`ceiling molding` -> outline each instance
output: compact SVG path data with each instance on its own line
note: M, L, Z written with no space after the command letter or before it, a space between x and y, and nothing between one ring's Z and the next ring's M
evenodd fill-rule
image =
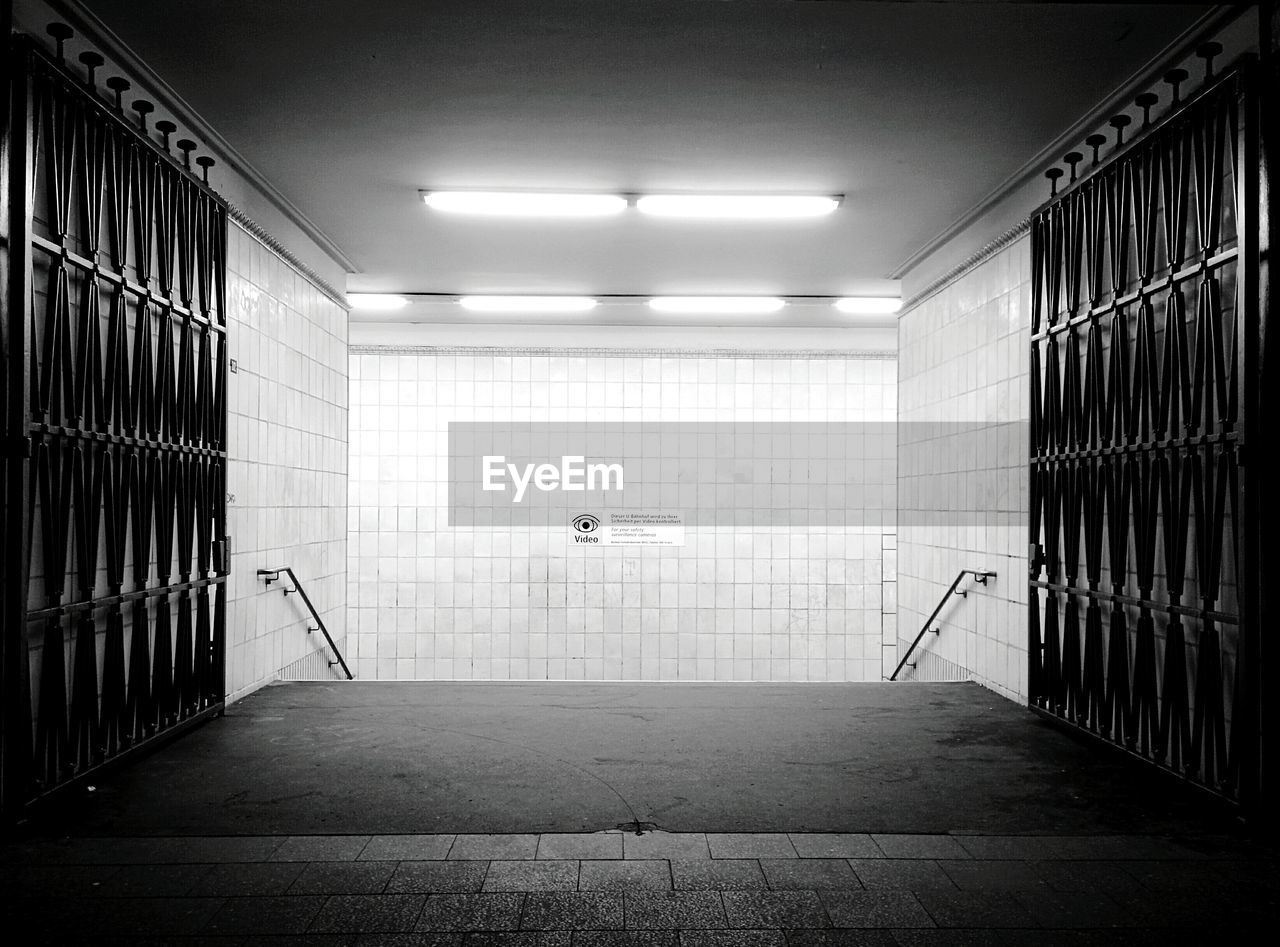
M1039 151L986 196L898 265L889 276L893 279L900 279L1008 196L1040 173L1042 169L1060 160L1061 154L1079 143L1091 129L1098 124L1100 115L1109 115L1131 107L1134 94L1153 84L1171 63L1185 58L1207 36L1220 30L1245 12L1246 6L1220 6L1207 12L1167 46L1138 69L1109 96L1089 109L1060 135Z
M349 314L350 306L344 294L338 290L290 251L276 238L250 218L234 205L228 203L228 214L231 220L288 264L316 287L320 292Z
M913 296L905 301L898 315L899 320L909 314L912 310L988 260L997 253L1030 231L1030 220L1023 220L990 242L960 263L934 280Z
M76 0L45 0L50 7L112 60L120 69L133 75L171 116L187 127L273 205L329 257L347 272L360 272L358 268L329 235L307 217L305 213L280 191L95 14Z
M524 357L642 357L747 358L784 359L897 360L897 352L888 350L794 350L762 349L637 348L585 347L581 348L488 346L437 346L388 343L350 344L348 351L352 354L411 355L470 355Z

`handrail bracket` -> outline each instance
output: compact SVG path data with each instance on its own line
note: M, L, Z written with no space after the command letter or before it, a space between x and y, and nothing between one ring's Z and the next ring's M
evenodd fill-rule
M349 681L355 678L332 638L324 622L291 567L287 566L276 569L259 569L256 574L263 579L268 588L272 582L279 581L282 575L287 575L292 584L292 587L282 585L281 589L286 596L297 593L309 612L314 624L308 624L306 628L308 635L318 630L323 633L326 643L337 659L328 661L329 667L340 666Z
M996 571L964 569L959 572L926 621L889 678L890 681L895 681L904 667L917 668L917 662L908 662L926 633L931 632L940 637L941 625L933 623L952 594L967 598L968 590L959 588L960 583L966 575L972 576L977 583L986 586L990 580L997 576Z

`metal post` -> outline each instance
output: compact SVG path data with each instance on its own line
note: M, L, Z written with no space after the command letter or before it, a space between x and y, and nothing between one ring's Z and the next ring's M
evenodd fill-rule
M1280 344L1268 326L1272 286L1268 264L1280 241L1280 189L1271 186L1280 165L1280 134L1274 126L1280 121L1280 104L1277 93L1280 81L1280 13L1275 2L1259 3L1260 64L1256 95L1251 98L1249 120L1241 124L1261 129L1260 137L1245 128L1240 160L1257 168L1256 191L1242 193L1239 206L1257 214L1248 232L1257 241L1250 256L1255 263L1240 297L1257 300L1255 344L1244 346L1242 405L1255 406L1280 404ZM1256 727L1256 757L1252 771L1241 771L1242 786L1252 810L1275 825L1280 819L1275 807L1280 798L1280 700L1262 685L1261 673L1280 651L1261 631L1274 626L1280 615L1276 582L1263 582L1261 577L1275 575L1273 541L1280 533L1280 504L1273 490L1262 490L1265 435L1260 411L1245 414L1246 439L1257 445L1246 458L1243 467L1246 518L1257 524L1257 540L1244 550L1246 566L1242 586L1258 590L1246 604L1252 614L1243 643L1252 655L1255 673L1248 675L1248 685L1254 689L1256 712L1249 710Z
M2 327L8 386L5 393L6 517L2 566L5 571L3 610L0 622L0 673L4 684L0 706L0 810L10 814L28 798L32 779L31 709L26 604L29 570L28 550L31 525L27 510L31 476L28 462L30 443L26 430L30 412L28 376L32 342L26 317L31 307L31 237L34 207L34 127L32 98L25 45L8 36L9 56L5 161L2 171L7 199L0 213L0 230L8 239L8 250L0 258L5 271Z

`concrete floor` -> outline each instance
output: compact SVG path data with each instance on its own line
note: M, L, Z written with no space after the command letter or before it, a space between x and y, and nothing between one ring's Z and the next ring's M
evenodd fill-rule
M105 780L0 845L0 928L29 944L317 947L782 947L978 945L1159 945L1252 942L1280 919L1280 858L1231 819L1205 809L1185 786L1063 734L1016 706L974 685L683 685L291 684L267 688L230 708L227 716ZM618 824L656 822L659 831L621 832Z
M102 781L77 801L72 823L78 833L105 835L244 835L591 832L639 821L673 832L822 832L1054 834L1158 833L1208 825L1183 786L1062 733L1024 709L973 684L778 685L361 683L276 685L263 689L168 748Z

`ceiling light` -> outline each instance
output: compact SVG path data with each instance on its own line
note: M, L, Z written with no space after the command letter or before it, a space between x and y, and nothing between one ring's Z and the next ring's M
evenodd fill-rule
M538 313L583 312L593 309L597 304L596 300L590 297L570 296L515 296L475 295L460 297L458 301L461 306L469 311L493 313Z
M671 296L651 298L648 303L649 307L657 312L679 314L761 314L777 312L785 306L785 301L776 297L749 297Z
M372 311L391 311L403 308L408 304L409 300L400 295L381 293L348 293L346 297L349 304L353 309Z
M435 210L452 213L498 216L539 217L587 217L606 216L622 212L627 206L627 199L616 195L581 193L512 192L489 191L436 191L423 193L423 199L427 206Z
M819 217L832 213L840 204L840 198L827 196L723 195L696 195L657 194L640 197L635 205L641 212L652 216L698 218L750 219Z
M839 312L852 314L890 314L898 312L903 302L900 297L868 297L849 297L838 299L833 304Z

